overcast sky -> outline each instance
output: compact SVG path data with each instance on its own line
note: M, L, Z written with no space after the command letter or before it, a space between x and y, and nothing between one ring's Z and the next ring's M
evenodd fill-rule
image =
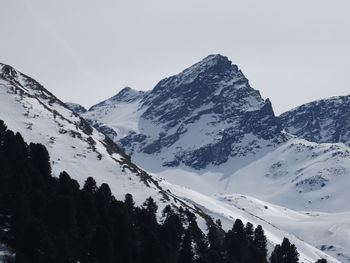
M8 64L33 77L64 101L78 102L87 107L116 94L121 89L126 86L141 90L151 89L163 78L177 73L208 55L219 53L226 56L241 68L253 87L259 90L264 98L270 98L277 114L308 101L331 96L350 94L350 86L348 82L350 66L350 0L246 0L242 1L228 0L178 0L174 1L162 0L98 0L59 0L55 1L39 0L1 0L0 17L0 61Z

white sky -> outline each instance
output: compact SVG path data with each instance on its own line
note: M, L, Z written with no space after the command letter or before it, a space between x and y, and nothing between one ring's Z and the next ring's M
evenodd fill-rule
M350 0L241 0L175 0L123 0L59 0L55 1L39 0L0 0L0 61L11 65L40 82L62 100L76 102L88 107L115 94L125 86L145 90L151 89L163 78L177 73L208 55L219 53L226 56L241 68L253 87L259 90L264 98L270 98L277 114L308 101L336 95L350 95L348 80L350 65Z

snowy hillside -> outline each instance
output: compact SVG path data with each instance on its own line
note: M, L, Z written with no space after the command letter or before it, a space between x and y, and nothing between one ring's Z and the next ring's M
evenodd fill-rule
M143 159L139 157L135 158L136 163L148 171L156 173L172 183L185 186L205 194L212 195L219 193L231 194L232 193L247 194L266 201L296 210L302 210L332 212L344 212L350 210L347 202L350 198L350 194L348 190L350 183L350 148L341 144L318 144L299 139L292 139L282 144L273 151L267 153L259 159L248 164L242 168L238 169L236 163L229 161L220 167L212 166L200 171L183 166L175 168L162 168L157 165L157 159Z
M350 246L348 237L350 229L349 228L350 213L329 213L307 212L299 212L256 199L247 195L231 194L227 195L221 194L214 197L210 197L203 195L188 188L172 185L164 181L161 185L167 185L173 193L192 202L214 218L220 219L224 229L231 229L231 218L240 218L245 222L249 221L256 225L262 225L269 239L270 247L280 241L279 237L281 233L293 242L297 247L303 251L300 262L312 262L312 258L322 257L327 258L328 262L333 262L333 259L327 255L333 256L341 262L350 262L349 258ZM316 246L319 250L314 250ZM320 254L320 249L324 252ZM326 252L328 255L322 254Z
M350 146L350 96L340 96L327 99L324 99L312 102L302 105L282 114L279 118L283 126L288 132L310 141L321 143L325 142L332 143L341 142L349 146Z
M52 167L54 176L58 176L63 170L67 172L82 185L88 176L94 177L99 184L108 182L114 195L118 198L123 199L126 193L132 193L137 204L142 204L147 197L153 196L162 208L165 204L166 193L157 184L152 177L132 163L126 155L107 137L93 128L83 119L71 110L36 81L7 65L0 64L0 119L4 121L9 129L20 132L26 141L42 143L46 146L50 154Z

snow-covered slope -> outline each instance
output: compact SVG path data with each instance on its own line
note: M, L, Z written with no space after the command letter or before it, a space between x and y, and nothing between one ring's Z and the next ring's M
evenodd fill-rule
M113 128L111 132L106 131L108 135L131 155L138 154L156 156L161 156L161 164L168 167L175 167L181 164L197 169L202 169L211 164L218 165L224 163L231 157L242 157L255 158L255 155L259 155L262 147L272 147L285 140L284 135L280 133L281 128L278 121L273 112L270 101L261 99L259 91L252 89L241 71L226 58L220 55L211 55L177 75L164 79L158 83L152 91L145 93L125 89L110 99L94 106L83 116L98 127L104 127Z
M140 203L148 195L153 195L155 190L151 187L145 187L145 183L139 180L143 172L129 161L121 151L102 134L89 126L87 122L70 110L52 94L34 80L24 75L7 65L0 64L0 117L12 130L20 132L26 141L43 143L49 151L54 175L57 176L64 170L81 183L89 176L96 177L99 183L108 182L116 195L121 198L128 190L136 193L140 192L140 196L134 196ZM143 191L137 191L137 189L143 189Z
M208 195L214 195L218 193L234 193L247 194L263 200L297 210L315 210L327 212L340 212L349 211L348 201L350 197L349 189L350 185L350 152L348 147L341 144L317 144L300 139L294 138L276 148L259 159L237 170L235 163L230 161L220 167L212 166L205 170L197 171L183 166L170 169L161 168L156 164L157 160L147 159L136 159L137 163L148 171L156 173L172 183L185 186Z
M302 105L282 114L279 118L283 126L288 132L310 141L322 143L324 142L333 143L341 142L349 146L350 146L350 96L340 96L327 99L324 99L312 102Z
M300 262L315 262L314 258L325 258L330 262L349 262L349 240L348 238L350 213L331 214L321 213L297 212L289 209L258 200L249 196L233 194L229 195L219 195L212 197L198 193L188 188L170 184L165 181L159 183L164 187L169 188L172 192L199 207L213 218L221 220L223 228L226 230L232 229L232 219L239 218L244 222L250 222L256 225L262 225L269 242L269 250L271 251L273 246L281 242L280 236L286 236L290 241L296 245L300 254ZM315 247L320 248L315 251ZM338 260L333 259L338 257Z
M207 227L206 222L207 218L203 212L215 218L221 218L224 222L225 229L230 228L237 217L241 218L245 221L252 221L255 225L260 224L267 230L267 237L271 244L280 243L284 236L289 237L292 242L297 244L303 262L312 262L321 257L325 257L331 262L339 262L333 258L324 254L318 249L288 233L283 229L275 228L270 230L270 222L256 219L260 215L252 216L247 216L243 209L235 207L218 198L206 196L195 191L171 184L165 181L149 175L131 162L105 135L90 127L88 123L35 81L6 65L0 64L0 119L4 120L10 129L20 132L27 142L38 142L44 144L49 151L54 175L58 175L62 170L66 170L70 175L81 183L89 176L93 176L99 183L105 182L109 184L114 195L118 198L123 198L125 193L132 193L138 205L151 195L158 204L160 212L166 204L170 203L174 206L184 206L192 209L197 215L199 226L205 231Z

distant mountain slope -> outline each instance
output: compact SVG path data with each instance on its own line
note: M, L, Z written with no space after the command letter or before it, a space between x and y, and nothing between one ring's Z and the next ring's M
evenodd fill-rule
M292 138L256 160L252 161L242 159L241 162L245 162L244 167L238 168L241 164L237 164L235 160L230 160L226 163L219 166L211 166L200 171L183 166L170 168L157 166L158 158L145 158L138 157L133 160L147 171L157 174L173 184L185 186L207 195L215 195L221 193L229 194L234 193L246 194L262 200L296 210L303 211L344 212L349 211L347 201L350 197L348 189L350 184L350 148L342 144L317 144L300 139Z
M162 156L162 165L170 167L175 167L181 164L197 169L202 169L211 164L218 165L224 163L231 157L247 156L251 157L259 153L263 145L271 147L285 140L285 136L282 134L278 119L274 115L270 101L262 99L259 92L251 88L243 73L225 57L220 55L211 55L178 74L160 81L152 91L144 93L129 89L125 89L110 99L94 106L83 116L96 126L101 128L130 155L140 154Z
M139 118L138 105L141 100L148 93L141 91L136 91L128 87L123 89L116 95L91 107L83 116L95 127L101 130L116 142L118 138L122 138L128 135L129 132L137 130L137 119Z
M301 138L311 141L321 143L327 142L328 143L334 143L341 142L349 146L350 146L350 96L340 96L327 99L324 99L312 102L302 105L280 115L279 118L284 128L289 132Z

